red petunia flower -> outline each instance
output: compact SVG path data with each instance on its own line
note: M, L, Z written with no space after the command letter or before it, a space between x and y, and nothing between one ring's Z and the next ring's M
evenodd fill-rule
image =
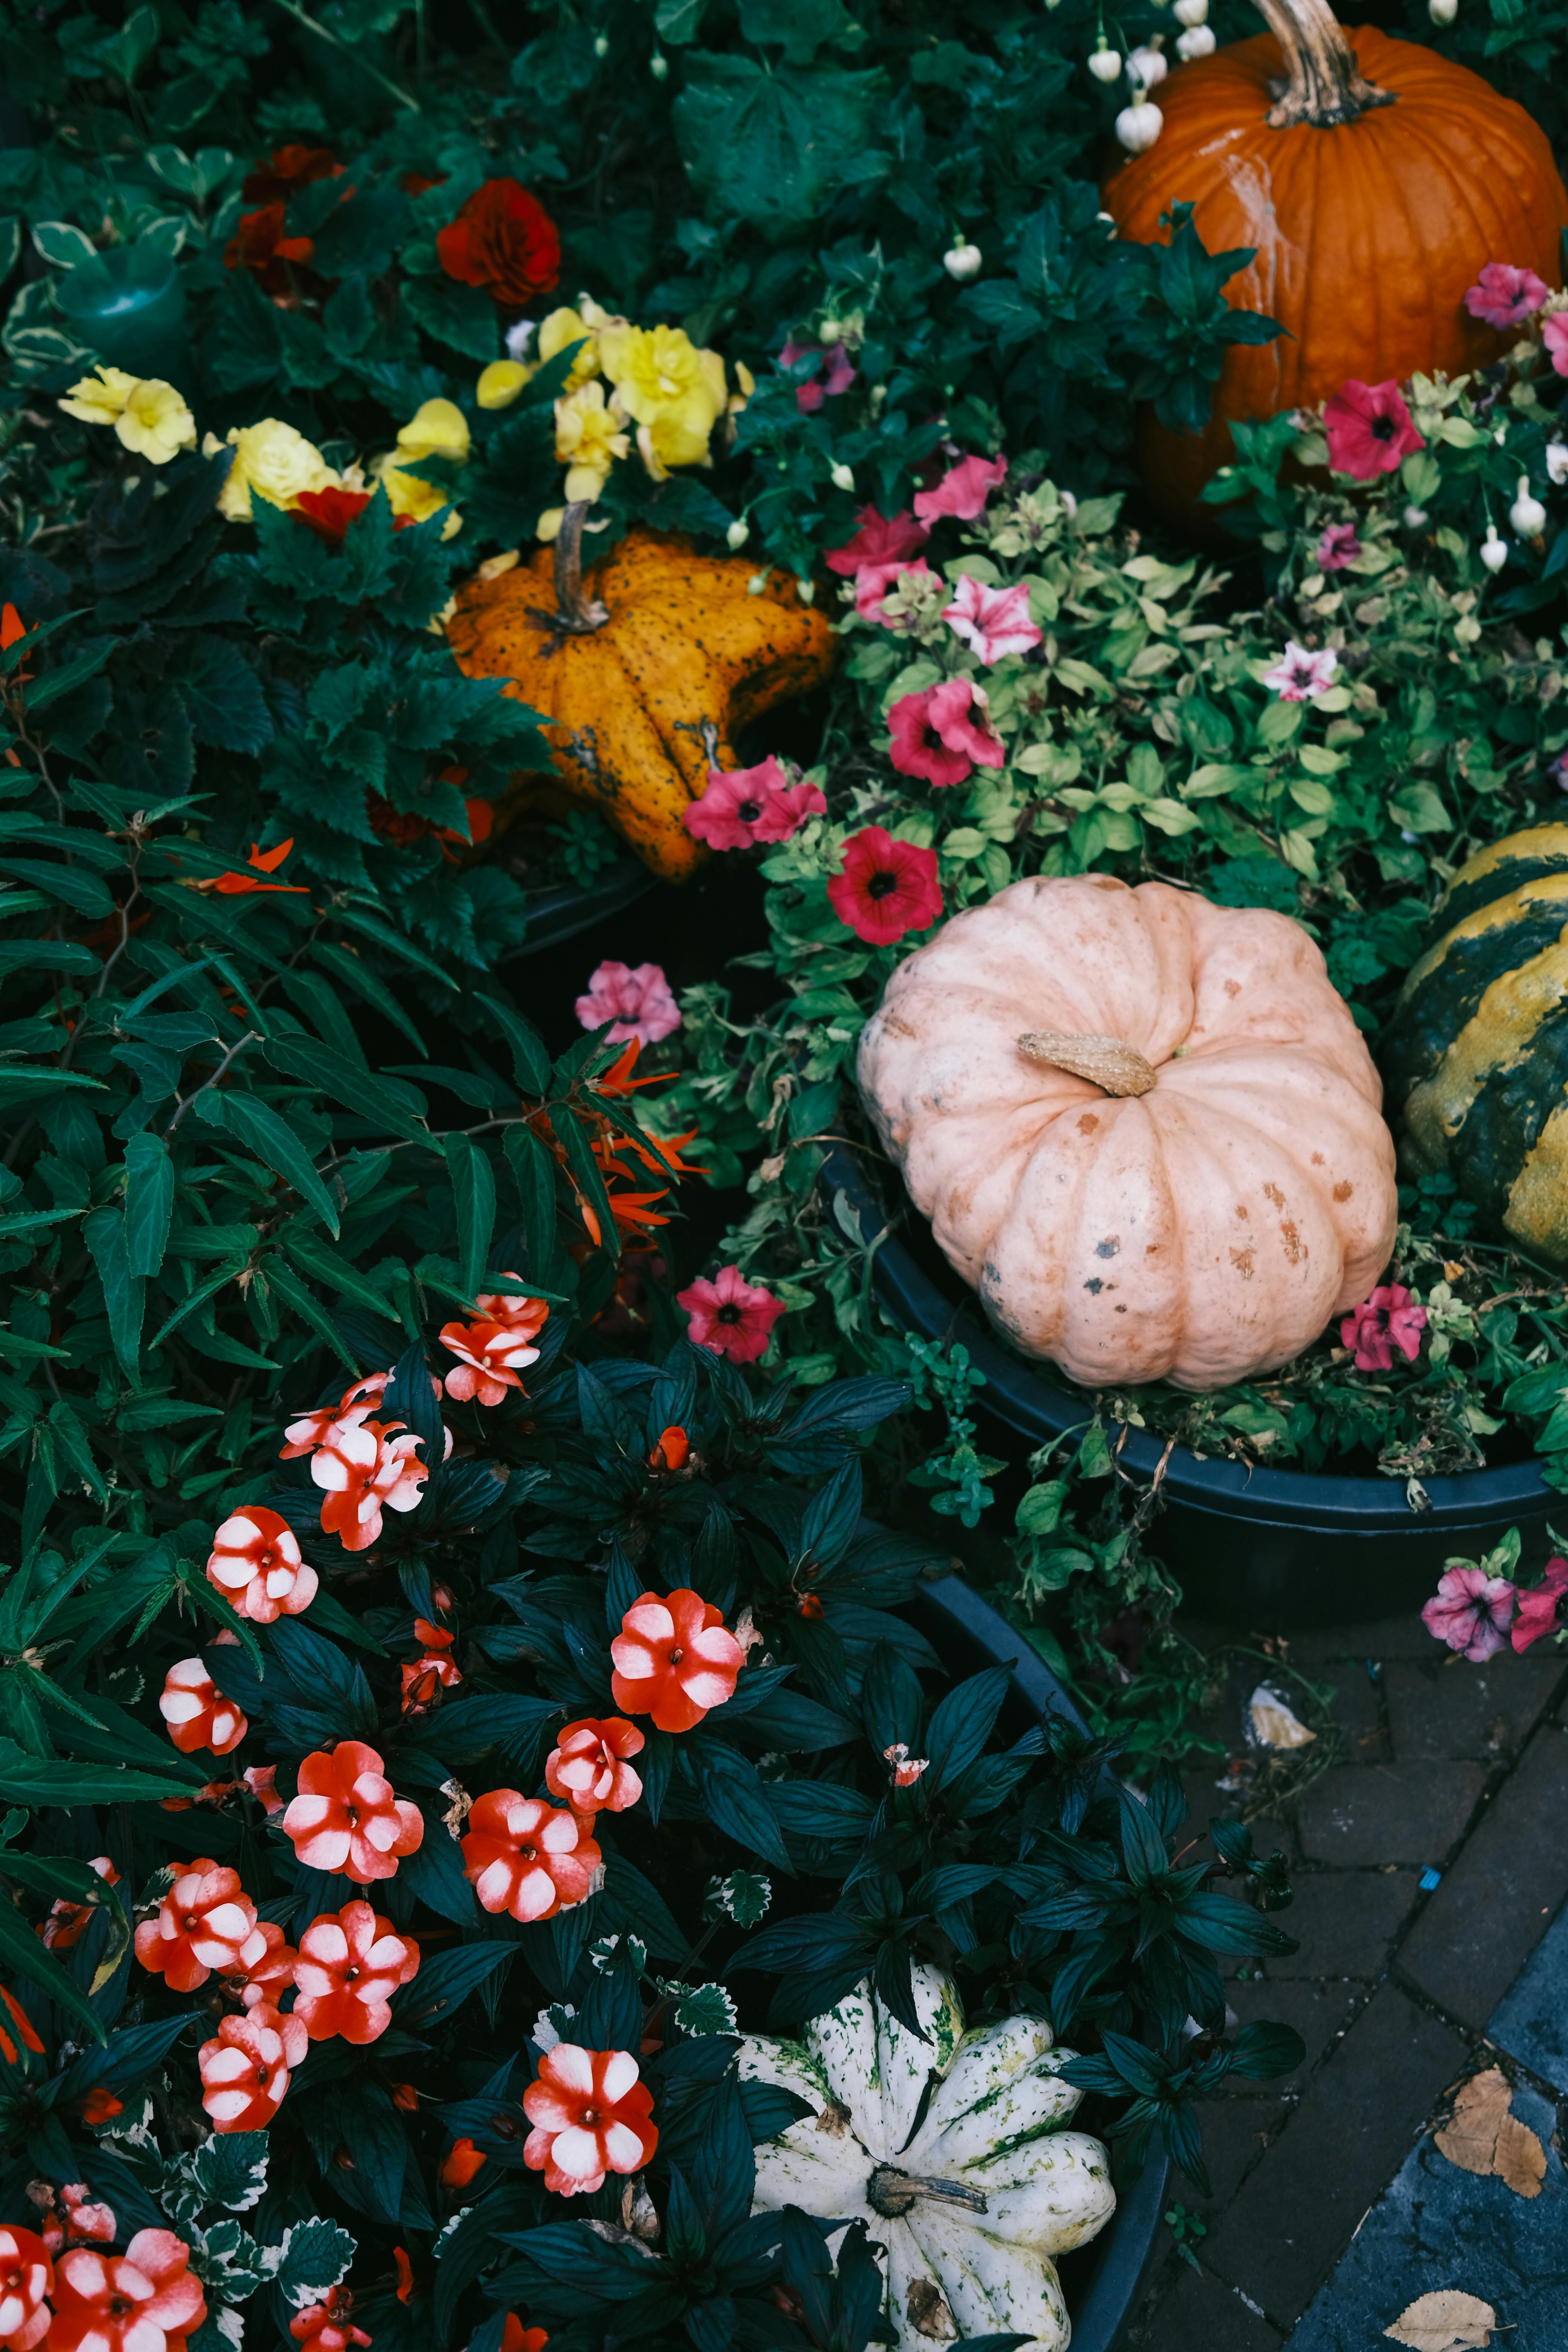
M1396 469L1405 457L1426 446L1394 380L1373 386L1352 378L1323 406L1331 467L1364 481Z
M311 260L314 251L313 240L307 236L289 237L286 230L286 205L279 200L241 215L224 256L226 268L249 270L263 291L271 295L285 292L289 285L286 264L305 264Z
M19 2225L0 2224L0 2344L8 2352L29 2352L47 2334L52 2318L47 2301L54 2290L54 2268L43 2242L36 2233Z
M884 518L874 506L867 505L858 510L858 530L850 541L826 555L826 567L844 577L852 577L863 568L900 564L916 555L931 537L930 530L906 510L890 519Z
M121 2256L106 2256L83 2249L67 2252L58 2263L53 2294L55 2316L47 2339L48 2352L185 2352L188 2338L205 2322L206 2305L199 2280L188 2271L189 2247L169 2231L154 2229L137 2231Z
M923 778L937 786L951 786L967 780L976 764L998 769L1005 764L1005 748L990 725L986 695L967 677L955 677L895 702L889 714L891 765L901 773Z
M700 1276L676 1297L689 1318L688 1339L693 1343L736 1362L754 1361L765 1352L776 1320L787 1309L763 1286L748 1284L735 1266L726 1266L711 1281Z
M546 2189L565 2195L596 2191L608 2173L631 2174L647 2165L656 2151L659 2135L651 2122L653 2094L640 2082L637 2059L624 2051L591 2051L560 2042L542 2058L538 2079L523 2093L523 2109L533 2128L525 2142L524 2158L529 2168L544 2170Z
M395 1931L391 1920L374 1912L367 1902L354 1900L336 1914L323 1914L312 1921L302 1936L294 1977L299 1991L294 2011L313 2042L339 2035L354 2045L375 2042L391 2023L390 1995L397 1987L411 1980L420 1966L418 1941Z
M293 1982L298 1952L287 1943L282 1928L273 1922L258 1919L258 1931L266 1944L262 1953L219 1971L226 1992L248 2009L266 2003L276 2007Z
M299 2312L290 2322L289 2333L296 2342L307 2347L307 2352L351 2352L351 2347L369 2347L373 2337L352 2322L353 2294L342 2284L331 2290L324 2303Z
M282 1828L294 1844L298 1859L309 1868L347 1874L355 1884L367 1885L395 1875L399 1859L418 1849L424 1835L423 1815L414 1803L397 1799L384 1773L382 1755L362 1741L348 1738L306 1757L299 1770L299 1792L283 1815Z
M522 1923L544 1919L585 1900L594 1888L602 1862L602 1853L585 1825L572 1813L506 1788L481 1794L469 1811L468 1831L461 1842L465 1870L482 1907L493 1914L507 1912Z
M214 1970L231 1972L261 1960L268 1944L258 1927L255 1906L245 1894L237 1871L200 1856L174 1877L162 1900L156 1919L143 1921L135 1930L135 1957L150 1972L161 1974L171 1990L183 1992L198 1989Z
M359 1425L338 1422L311 1455L311 1478L328 1495L321 1508L322 1531L338 1535L346 1551L367 1549L382 1538L384 1507L405 1513L416 1508L429 1469L415 1454L420 1440L401 1423L384 1423L373 1420Z
M217 2133L260 2130L271 2122L288 2089L291 2073L302 2063L310 2047L305 2024L294 2015L285 2015L266 2003L222 2020L216 2037L204 2043L197 2053L204 2107Z
M612 1642L612 1689L617 1706L633 1714L651 1714L656 1727L668 1732L689 1731L731 1697L745 1653L734 1635L722 1627L721 1612L685 1587L663 1598L646 1592L625 1612L620 1634Z
M307 186L328 177L342 176L344 168L327 149L314 149L297 143L279 148L266 163L256 165L243 181L241 194L246 204L261 205L287 199Z
M644 1736L634 1725L619 1717L581 1719L564 1727L547 1761L544 1774L550 1792L583 1815L605 1809L617 1813L636 1803L642 1795L642 1779L626 1759L639 1753L646 1744Z
M937 856L932 849L892 836L881 826L871 826L851 836L844 846L842 871L826 882L827 895L837 917L863 940L879 945L893 944L910 932L927 929L942 913L942 902Z
M174 1746L184 1755L206 1748L219 1757L229 1753L247 1737L248 1720L239 1708L218 1691L199 1656L182 1660L168 1669L159 1706Z
M456 1687L464 1679L450 1654L456 1636L419 1617L414 1627L422 1653L414 1663L402 1665L402 1711L405 1713L427 1708L438 1699L443 1687Z
M241 1616L258 1623L272 1623L281 1615L299 1615L310 1606L319 1588L316 1570L303 1563L298 1541L280 1514L259 1506L248 1506L230 1516L216 1530L206 1570L207 1578Z
M561 257L558 230L542 205L513 178L491 178L465 201L455 219L437 234L437 249L443 270L459 282L487 289L498 304L517 307L556 288Z

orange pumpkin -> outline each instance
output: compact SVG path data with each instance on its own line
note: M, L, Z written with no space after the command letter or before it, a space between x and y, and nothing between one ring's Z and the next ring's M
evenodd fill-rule
M579 576L578 550L584 508L568 508L557 543L495 579L472 579L459 591L447 637L465 675L509 677L508 693L544 716L557 774L570 797L595 807L661 879L683 880L709 853L685 828L682 814L705 787L709 768L734 768L733 733L782 701L824 681L833 667L834 637L827 619L802 600L793 580L741 558L705 556L682 537L634 527L602 562ZM524 773L499 806L498 830L538 795L537 780Z
M1394 1143L1380 1114L1381 1085L1366 1047L1312 940L1290 919L1269 910L1224 908L1167 885L1096 876L1019 881L952 919L895 971L859 1045L858 1083L879 1133L938 1244L1011 1343L1091 1386L1159 1380L1205 1391L1280 1366L1317 1338L1333 1316L1367 1297L1392 1249L1398 1217Z
M1229 347L1207 430L1198 436L1170 431L1150 414L1141 425L1140 458L1152 492L1172 511L1183 512L1233 449L1228 423L1320 403L1352 377L1373 383L1441 371L1453 375L1497 361L1511 339L1468 316L1462 297L1489 260L1530 268L1555 287L1568 199L1545 136L1531 118L1477 75L1428 49L1363 26L1346 39L1323 0L1258 0L1271 30L1172 71L1154 93L1165 121L1156 144L1110 173L1104 197L1122 236L1145 243L1162 238L1161 217L1176 202L1193 203L1194 226L1209 251L1255 247L1256 260L1227 284L1227 302L1268 314L1289 331L1263 347Z

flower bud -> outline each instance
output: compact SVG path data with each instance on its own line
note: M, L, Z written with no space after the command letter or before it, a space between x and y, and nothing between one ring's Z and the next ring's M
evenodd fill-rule
M816 592L816 583L808 578L797 577L795 584L801 602L808 605L814 603Z
M1458 12L1458 0L1428 0L1428 15L1434 25L1440 26L1449 26L1455 21Z
M744 546L750 535L748 523L742 517L731 522L726 534L727 544L734 551Z
M1508 559L1508 543L1498 535L1495 524L1489 523L1485 541L1479 551L1480 560L1489 572L1495 574L1501 570Z
M1135 91L1133 102L1118 113L1114 126L1116 139L1130 153L1137 154L1147 151L1157 142L1163 129L1163 118L1160 109L1148 100L1142 90Z
M1160 36L1152 43L1136 47L1129 56L1127 68L1131 81L1150 90L1166 77L1168 70L1168 61L1163 53Z
M828 317L822 321L817 330L817 340L822 346L828 348L836 347L843 339L845 331L843 322L835 317Z
M668 58L661 53L656 51L650 59L649 69L655 79L661 81L667 78L669 70Z
M1205 25L1187 30L1177 40L1176 48L1178 58L1182 63L1191 62L1213 53L1215 47L1215 37L1212 28Z
M1429 519L1428 511L1414 503L1405 508L1402 520L1405 527L1412 530L1419 530L1425 527Z
M594 51L595 58L602 59L608 54L610 45L608 37L602 33L595 37Z
M1119 52L1110 48L1101 37L1095 51L1088 60L1089 70L1098 80L1108 85L1119 79L1122 71L1122 60Z
M1207 18L1209 0L1175 0L1173 13L1177 21L1185 28L1194 28L1205 24Z
M836 488L845 492L852 492L855 488L855 478L852 469L841 461L832 465L830 475L831 481Z
M1568 479L1568 445L1560 440L1555 440L1547 446L1543 454L1549 478L1552 485L1560 487Z
M1531 495L1528 476L1520 476L1517 497L1510 511L1510 520L1515 531L1523 539L1533 539L1543 530L1547 518L1544 507Z
M943 255L943 267L955 282L967 283L977 276L983 265L983 256L980 248L973 244L961 240Z

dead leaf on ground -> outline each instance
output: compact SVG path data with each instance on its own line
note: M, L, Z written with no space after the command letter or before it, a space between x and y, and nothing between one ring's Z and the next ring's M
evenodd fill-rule
M1286 1751L1312 1742L1318 1736L1297 1717L1278 1692L1267 1685L1259 1685L1251 1696L1247 1708L1252 1736L1257 1744Z
M1458 2289L1446 2289L1424 2294L1406 2307L1394 2323L1383 2331L1384 2337L1410 2348L1410 2352L1480 2352L1491 2343L1491 2332L1498 2325L1493 2306Z
M1467 2082L1458 2093L1452 2120L1435 2134L1436 2147L1451 2163L1475 2175L1499 2177L1514 2193L1531 2200L1540 2193L1546 2168L1545 2152L1535 2132L1510 2112L1510 2088L1501 2071L1494 2066Z

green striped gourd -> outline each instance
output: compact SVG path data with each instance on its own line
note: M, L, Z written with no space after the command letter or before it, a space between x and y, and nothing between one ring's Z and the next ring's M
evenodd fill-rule
M897 2352L921 2352L963 2336L1011 2332L1027 2338L1026 2352L1063 2352L1071 2333L1055 2258L1096 2235L1117 2203L1103 2144L1066 2126L1083 2095L1057 2071L1074 2053L1057 2045L1047 2021L1018 2015L966 2033L957 1987L941 1969L921 1964L913 1969L914 2009L927 2037L922 2042L879 2003L867 1982L808 2026L800 2042L752 2036L742 2044L741 2074L788 2088L808 2101L814 2112L758 2149L754 2211L795 2205L815 2217L866 2221L887 2283L887 2308Z
M1514 834L1476 855L1458 871L1436 912L1433 943L1406 980L1385 1044L1384 1064L1392 1099L1404 1105L1403 1163L1415 1174L1448 1171L1488 1224L1545 1259L1568 1264L1568 824L1549 824Z

